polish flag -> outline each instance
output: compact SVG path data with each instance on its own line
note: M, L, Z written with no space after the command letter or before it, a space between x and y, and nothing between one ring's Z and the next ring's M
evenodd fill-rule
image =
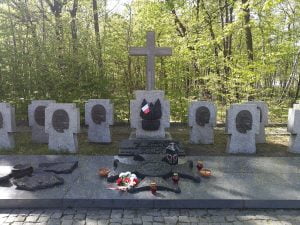
M149 105L147 103L146 105L142 107L142 110L144 114L148 114L150 111Z

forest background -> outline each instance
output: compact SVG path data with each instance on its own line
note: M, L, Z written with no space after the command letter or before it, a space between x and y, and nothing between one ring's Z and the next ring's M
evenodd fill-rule
M156 59L156 88L164 90L171 103L172 121L186 122L188 103L193 100L210 100L216 103L219 113L219 121L224 123L226 110L232 103L238 103L250 100L262 100L268 103L272 122L287 122L287 109L299 98L300 86L299 60L300 56L300 0L129 0L120 11L111 10L108 6L111 2L121 3L116 0L72 0L0 0L0 101L6 101L15 104L18 120L27 120L27 108L31 100L52 99L58 102L74 102L80 107L82 115L85 101L92 98L110 98L115 105L116 121L126 121L129 117L129 102L133 97L134 90L145 89L145 58L129 56L128 52L129 46L145 46L146 32L152 30L156 32L157 46L173 47L173 57L160 57Z

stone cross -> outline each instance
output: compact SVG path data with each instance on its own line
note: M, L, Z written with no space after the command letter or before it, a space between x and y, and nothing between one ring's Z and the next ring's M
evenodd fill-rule
M147 78L146 89L149 90L154 90L155 88L155 56L171 56L172 54L172 49L167 47L163 47L157 48L155 46L155 32L151 31L147 33L147 41L146 46L145 48L141 47L130 47L129 52L130 55L137 56L147 56L146 74Z

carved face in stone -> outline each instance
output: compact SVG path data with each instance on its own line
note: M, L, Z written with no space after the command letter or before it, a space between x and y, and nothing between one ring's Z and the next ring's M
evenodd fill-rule
M243 133L245 134L247 131L252 129L252 122L253 124L252 114L247 110L243 110L239 112L236 117L236 128L238 132Z
M52 125L55 130L60 133L61 133L65 132L63 131L69 129L69 117L68 113L64 110L63 109L59 109L54 112L52 118Z
M167 146L166 151L166 161L171 165L177 165L178 163L178 150L179 152L178 147L175 143L172 142Z
M196 118L196 123L200 126L205 126L205 124L208 124L210 119L210 112L208 108L204 106L199 107L196 111L195 120Z
M46 106L39 106L35 109L34 114L34 118L36 122L39 126L45 126L45 110Z
M91 111L91 117L94 123L97 124L101 124L101 123L106 121L106 110L104 106L99 104L95 105L94 105Z
M2 114L0 111L0 128L1 130L4 126L4 123Z

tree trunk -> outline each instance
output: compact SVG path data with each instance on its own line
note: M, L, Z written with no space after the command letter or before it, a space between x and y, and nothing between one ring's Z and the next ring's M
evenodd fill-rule
M97 0L92 0L93 10L94 28L96 39L96 44L98 55L97 53L97 58L99 69L101 71L103 71L102 51L102 50L100 34L99 19L98 11L98 7ZM102 77L102 72L100 72L100 77L101 75Z
M254 60L253 47L252 33L251 29L250 20L250 15L249 0L242 0L242 9L244 12L244 20L245 26L244 24L245 34L246 44L247 50L247 54L249 62L250 63Z
M78 46L77 29L77 25L76 20L78 5L78 0L74 0L72 10L70 10L71 22L71 31L72 39L73 51L76 56L78 52Z

